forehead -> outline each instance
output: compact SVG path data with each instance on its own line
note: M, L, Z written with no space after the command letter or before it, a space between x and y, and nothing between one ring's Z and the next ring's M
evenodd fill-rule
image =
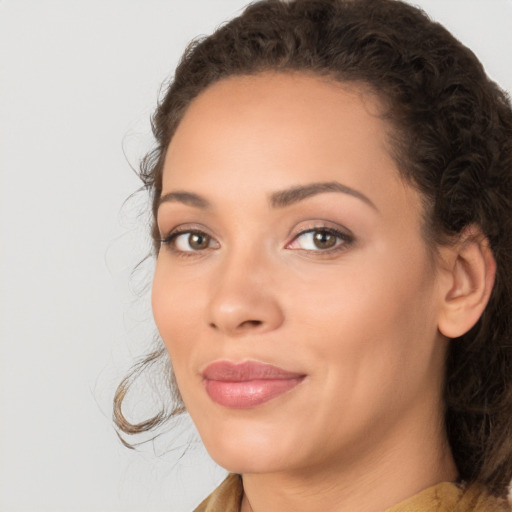
M346 139L369 135L378 143L383 142L390 125L381 119L382 108L378 97L360 84L334 81L330 78L296 72L291 73L266 72L255 75L229 77L211 85L192 101L178 126L169 148L171 153L182 137L193 138L194 143L198 143L202 138L205 145L212 136L211 128L221 136L221 130L251 129L255 136L266 132L269 139L281 130L292 130L296 136L300 128L301 134L315 140L321 135L328 138L338 135ZM240 143L245 131L236 139ZM330 128L330 137L327 130L318 128Z
M232 77L214 84L201 93L189 106L169 146L164 167L163 191L193 188L200 193L211 194L219 190L219 183L238 189L237 193L253 193L258 189L276 190L311 182L337 180L350 187L364 191L365 195L380 194L384 189L391 193L400 191L390 183L403 187L395 162L390 154L388 142L390 127L380 114L383 109L377 97L356 84L339 83L327 78L294 73L264 73L252 76Z

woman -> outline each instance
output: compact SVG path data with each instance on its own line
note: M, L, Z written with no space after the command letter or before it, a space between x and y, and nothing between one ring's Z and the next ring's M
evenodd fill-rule
M180 396L174 414L187 408L212 458L232 473L197 511L266 511L510 511L505 495L512 475L511 288L512 109L504 93L487 78L475 55L417 9L396 0L263 0L187 50L153 119L157 148L144 161L141 176L153 197L156 267L153 288L153 315L172 364ZM116 400L116 421L122 432L133 433L149 430L167 419L164 413L144 423L132 426L121 413L121 404L130 380L121 384ZM161 355L161 350L147 358L147 365Z

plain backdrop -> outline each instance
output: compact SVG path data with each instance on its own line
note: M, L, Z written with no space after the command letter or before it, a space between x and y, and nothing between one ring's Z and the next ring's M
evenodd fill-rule
M209 32L243 8L242 0L0 0L0 511L5 512L90 512L145 511L188 512L211 491L226 473L212 463L196 440L184 456L182 446L195 438L192 428L183 422L170 452L170 438L132 452L120 444L111 423L111 402L115 387L130 365L150 345L153 332L147 284L151 278L151 260L132 274L132 270L148 251L146 199L139 194L124 202L140 185L132 169L150 146L149 116L155 104L161 83L170 75L188 40ZM489 74L507 90L512 91L512 0L417 0L417 4L448 27L482 59ZM141 410L150 406L141 398Z

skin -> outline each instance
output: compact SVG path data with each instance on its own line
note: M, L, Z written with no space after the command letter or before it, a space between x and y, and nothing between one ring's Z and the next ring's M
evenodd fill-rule
M206 247L192 246L186 233L162 244L157 261L153 289L154 317L173 364L181 395L210 455L224 468L242 474L245 491L242 511L381 511L436 483L456 480L457 474L444 432L441 392L448 339L439 330L439 322L447 322L446 298L464 292L464 278L455 287L452 275L433 256L422 235L422 208L418 192L402 180L388 149L389 125L378 117L379 101L359 89L304 74L267 74L231 78L212 85L191 103L171 142L164 167L162 196L167 197L158 210L158 225L163 240L177 228L205 232ZM298 386L266 403L250 409L228 409L213 402L205 391L200 370L217 360L266 362L307 376ZM284 206L272 204L269 198L278 191L320 182L338 182L356 193L325 190ZM307 230L337 229L343 234L329 251L315 246ZM208 207L185 196L168 196L177 192L194 193L208 202Z

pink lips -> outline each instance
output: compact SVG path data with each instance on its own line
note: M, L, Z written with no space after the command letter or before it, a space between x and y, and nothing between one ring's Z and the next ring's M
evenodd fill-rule
M306 377L302 374L293 373L272 365L251 361L237 364L226 361L218 361L209 365L203 370L202 374L206 391L213 401L225 407L238 409L255 407L268 401L292 389Z

